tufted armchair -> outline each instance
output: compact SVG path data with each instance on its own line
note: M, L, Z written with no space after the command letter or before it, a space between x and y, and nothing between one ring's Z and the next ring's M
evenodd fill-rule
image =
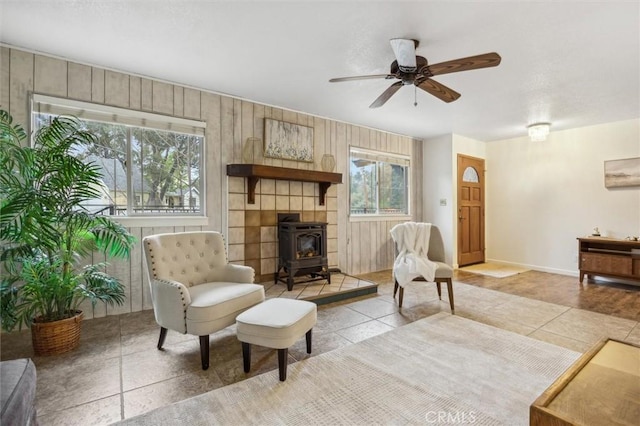
M252 267L230 264L227 261L224 239L220 233L208 231L150 235L144 238L143 242L149 274L153 306L156 322L161 326L157 348L161 349L169 329L185 334L197 335L200 339L201 358L203 371L209 367L209 335L235 323L236 316L251 307L263 301L265 297L263 285L253 284L255 272Z

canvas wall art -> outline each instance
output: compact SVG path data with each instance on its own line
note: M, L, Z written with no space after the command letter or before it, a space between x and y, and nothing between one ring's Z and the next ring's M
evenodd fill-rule
M625 159L606 161L604 162L605 180L605 187L609 188L616 187L640 186L640 157L636 158Z
M264 156L266 157L291 160L309 162L313 162L313 128L267 118L265 121L265 137Z

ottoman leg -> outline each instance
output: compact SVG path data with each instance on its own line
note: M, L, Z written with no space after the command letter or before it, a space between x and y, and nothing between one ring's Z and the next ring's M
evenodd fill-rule
M310 329L306 334L306 349L308 354L310 354L312 350L312 329Z
M284 349L278 349L278 354L279 376L279 380L281 381L286 381L287 365L288 349L286 348Z
M209 367L209 335L204 335L206 336L199 336L200 343L201 359L202 369L206 371Z
M244 372L247 373L250 371L251 355L251 347L250 343L242 342L242 348L243 362Z

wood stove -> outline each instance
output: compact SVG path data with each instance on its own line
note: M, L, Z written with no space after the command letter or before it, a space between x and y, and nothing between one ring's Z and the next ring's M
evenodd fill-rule
M324 279L330 283L330 274L328 266L327 252L326 223L320 222L300 222L300 213L278 213L278 245L279 251L278 266L274 276L275 282L281 281L286 283L288 291L291 291L295 283L294 278L298 276L309 275L310 279L297 282L307 282ZM285 276L279 273L284 270Z

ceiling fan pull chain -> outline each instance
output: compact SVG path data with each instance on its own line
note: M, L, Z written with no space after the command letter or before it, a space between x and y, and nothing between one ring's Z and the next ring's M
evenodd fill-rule
M414 85L414 107L417 107L418 103L417 105L417 86Z

